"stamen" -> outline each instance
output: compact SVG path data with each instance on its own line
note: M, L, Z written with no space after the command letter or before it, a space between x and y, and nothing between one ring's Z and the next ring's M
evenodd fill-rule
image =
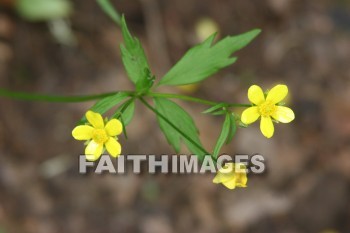
M95 129L93 132L93 137L92 137L95 142L99 144L105 143L109 138L105 130L103 129Z
M269 101L266 101L259 106L259 110L260 114L264 117L271 116L276 110L276 106L273 102Z

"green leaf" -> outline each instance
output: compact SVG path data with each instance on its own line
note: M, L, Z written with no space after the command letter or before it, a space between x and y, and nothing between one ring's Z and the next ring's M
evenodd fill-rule
M120 117L120 120L122 124L122 127L123 133L126 139L128 139L127 131L126 130L125 123L122 117Z
M230 130L227 138L226 143L227 144L231 142L237 130L236 119L235 115L234 114L233 112L231 115L230 113Z
M112 117L113 118L121 118L123 121L125 126L127 126L131 121L134 115L135 109L135 104L134 100L130 99L132 100L127 101L123 104L119 106L117 110Z
M121 19L119 14L110 2L109 0L97 0L98 5L101 7L101 8L116 24L121 25Z
M138 90L142 89L146 86L149 87L153 85L152 75L150 75L150 69L143 49L139 40L131 35L129 31L124 17L122 17L122 32L125 44L121 44L121 50L123 63L127 73L132 82L137 85Z
M67 17L71 14L73 10L71 2L67 0L17 0L15 6L20 16L27 20L32 21L46 21L61 18Z
M117 111L113 114L112 118L116 118L120 120L122 123L123 128L123 132L125 136L126 139L128 139L126 128L126 126L130 123L132 119L134 114L135 106L134 98L131 98L118 107Z
M156 110L160 113L173 124L185 134L195 142L199 146L203 147L200 141L197 128L193 120L189 114L181 107L175 103L167 99L163 98L154 98L155 106ZM199 156L200 161L206 154L201 150L194 144L184 137L177 131L172 127L163 119L157 115L157 117L160 127L168 141L170 145L172 145L176 152L179 153L181 144L181 140L185 143L188 149L194 154Z
M123 92L120 92L116 94L102 99L97 102L96 103L96 104L91 107L90 110L98 113L103 114L113 107L115 106L125 99L129 96L127 93ZM79 123L82 124L86 122L86 120L85 115L80 121Z
M220 115L225 115L227 112L227 110L220 110L212 113L211 114L215 116Z
M220 103L216 105L215 105L212 107L202 112L202 113L207 114L212 113L220 109L220 110L227 105L224 103Z
M150 89L153 85L154 84L155 76L152 75L149 69L145 68L144 73L144 77L143 77L137 81L136 85L136 89L138 92L139 93L144 93Z
M222 130L214 148L213 153L213 157L216 158L217 158L220 151L222 147L225 143L229 135L230 129L230 124L231 126L230 119L230 115L232 114L227 113L225 119L224 123L223 124Z
M247 45L261 32L258 28L249 32L236 36L230 36L223 39L214 45L212 45L215 37L215 33L202 43L190 49L166 75L162 79L158 85L185 85L199 82L214 74L221 69L234 63L238 59L235 57L231 57L233 53Z

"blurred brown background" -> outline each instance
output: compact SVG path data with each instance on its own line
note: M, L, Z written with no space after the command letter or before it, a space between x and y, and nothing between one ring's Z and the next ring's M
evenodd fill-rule
M312 1L292 0L173 0L114 0L113 3L119 11L125 14L132 32L140 38L145 48L154 72L159 79L188 49L200 41L197 30L202 18L208 18L218 25L220 37L244 32L259 27L264 31L253 43L239 52L238 62L201 84L191 95L216 101L247 102L246 91L252 83L268 89L277 83L286 83L290 90L289 104L296 112L296 121L287 125L277 125L274 138L268 140L261 135L257 124L237 132L234 142L223 149L227 154L263 154L267 160L268 171L265 175L250 177L248 188L231 191L211 183L212 175L195 176L191 175L78 175L78 155L83 152L83 144L72 139L71 132L78 120L93 103L63 104L23 102L0 98L0 233L54 233L58 232L87 233L130 232L155 233L192 232L204 233L221 232L248 233L350 233L350 2L346 0L316 0ZM102 12L94 1L73 0L74 11L66 22L74 38L66 45L53 35L50 22L31 22L18 16L12 5L13 1L8 0L0 2L0 86L13 90L57 94L86 94L129 89L133 88L123 69L118 45L122 40L120 31ZM128 141L121 137L124 154L173 154L157 126L154 116L138 104L135 117L128 129L129 137ZM213 148L223 119L200 114L206 107L188 103L181 104L194 115L201 132L201 139L208 150ZM162 91L179 92L184 90L170 88Z

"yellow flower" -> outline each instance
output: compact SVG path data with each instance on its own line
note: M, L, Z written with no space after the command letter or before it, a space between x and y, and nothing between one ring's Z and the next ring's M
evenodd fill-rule
M256 121L261 116L260 127L261 131L264 136L268 138L272 137L274 133L274 126L271 118L279 122L284 123L288 123L292 121L295 117L294 112L290 108L278 105L286 96L288 93L288 87L285 85L277 85L270 90L265 99L265 96L261 88L256 85L254 85L249 88L248 93L248 98L255 106L250 107L243 112L241 117L241 121L245 124L250 124Z
M93 161L97 160L101 156L105 147L112 157L117 157L121 152L121 146L117 140L116 136L122 133L123 128L121 123L118 119L113 119L109 121L105 124L101 115L91 111L86 112L86 117L90 125L81 125L74 128L72 132L73 137L77 140L87 140L88 142L87 146L85 150L85 154L88 160Z
M221 183L225 186L230 189L234 189L236 187L247 187L246 185L248 180L247 178L246 171L246 167L244 164L240 163L226 163L218 172L218 173L213 180L213 183L217 184Z

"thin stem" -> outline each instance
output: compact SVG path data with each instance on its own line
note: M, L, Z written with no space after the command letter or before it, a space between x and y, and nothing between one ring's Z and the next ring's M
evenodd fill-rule
M217 103L215 102L202 99L188 96L178 94L164 93L160 93L150 92L145 95L147 95L151 97L170 98L177 99L187 100L188 101L200 103L206 105L216 105Z
M148 108L158 116L166 122L172 127L180 134L186 139L194 145L204 153L206 154L204 155L210 155L210 153L208 152L201 146L193 140L186 134L180 129L170 121L162 114L154 108L146 101L141 97L139 97L139 100Z
M137 94L133 91L126 91L112 92L93 95L83 95L69 96L49 95L32 93L11 91L4 89L0 89L0 96L7 97L19 100L33 101L46 102L56 102L71 103L82 102L100 99L110 96L114 95L121 92L128 94L130 96L134 96ZM222 103L223 102L218 102L210 101L194 97L177 94L148 92L148 93L143 94L143 96L178 99L189 101L212 106ZM251 107L251 104L224 103L226 107Z
M19 100L33 101L50 102L60 102L69 103L82 102L100 99L117 94L118 92L112 92L100 94L92 95L68 96L48 95L31 93L21 92L16 92L3 89L0 89L0 96L8 97L11 98ZM134 94L134 92L126 91L121 91L128 94L130 95L130 96Z
M210 105L213 106L221 103L223 102L215 102L193 97L177 94L161 93L149 92L144 95L146 95L152 97L169 98L185 100L202 104L206 105ZM232 103L234 104L228 103L223 103L228 107L251 107L251 104L242 104Z
M121 26L121 19L120 15L117 11L113 6L109 0L97 0L97 2L100 7L104 12L107 15L119 26Z
M136 98L134 95L133 97L124 102L119 112L114 116L113 115L113 119L115 117L119 119L121 119L122 123L123 131L124 134L126 139L128 139L128 138L124 122L122 115L124 112L135 99Z
M135 99L136 98L134 95L133 97L125 101L122 106L120 110L115 117L119 118L120 117L121 117L124 112Z

